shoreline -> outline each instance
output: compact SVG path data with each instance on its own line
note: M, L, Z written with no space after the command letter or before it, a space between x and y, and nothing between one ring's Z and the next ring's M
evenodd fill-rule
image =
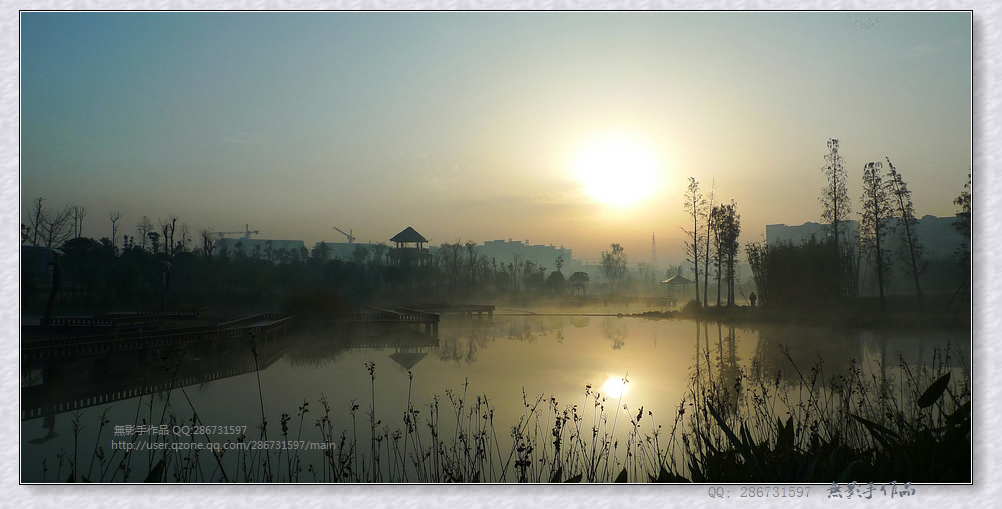
M859 312L849 309L838 309L823 313L793 312L741 306L732 308L716 307L689 309L678 311L649 311L624 315L628 316L655 320L670 319L687 319L747 325L758 324L776 324L822 326L837 329L855 329L859 328L876 329L906 329L973 330L973 315L967 316L965 321L963 317L931 312L923 314L911 311L900 311L883 313L875 312Z

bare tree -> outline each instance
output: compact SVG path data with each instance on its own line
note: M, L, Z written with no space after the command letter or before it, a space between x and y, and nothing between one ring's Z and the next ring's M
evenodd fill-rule
M893 212L887 193L887 183L883 182L882 167L881 162L871 162L864 165L863 176L863 193L861 197L863 209L860 213L861 217L861 250L875 266L878 286L880 310L885 311L885 285L889 275L886 244L884 239L890 227L890 222Z
M73 238L82 236L82 229L83 219L86 215L86 209L82 206L72 206L72 213L73 227L72 225L73 233Z
M906 270L914 282L919 310L924 311L924 302L920 282L920 277L927 267L927 263L924 259L924 248L918 240L916 229L917 220L914 213L914 208L911 199L911 194L901 176L887 157L886 159L890 169L888 188L895 216L898 220L897 227L902 243L902 249L900 255L905 264Z
M173 257L175 253L176 245L175 236L177 229L177 223L178 219L176 215L172 215L168 217L170 229L169 227L169 233L170 239L169 243L170 247L170 256Z
M117 221L119 221L121 217L120 211L109 212L109 218L112 224L112 235L111 237L112 245L117 245L117 236L118 230Z
M42 211L41 218L41 232L43 237L42 241L45 247L52 248L57 247L70 238L74 232L71 222L73 213L73 209L70 205L66 205L61 210L57 211L46 209Z
M168 256L172 258L174 254L174 239L177 217L172 215L165 220L158 220L161 232L162 232L162 240L164 243L164 251Z
M215 246L215 237L216 237L211 228L203 228L200 232L200 236L202 240L202 249L205 256L211 259Z
M33 232L32 237L32 246L38 246L38 239L42 224L43 207L42 206L43 198L39 197L33 203L33 221L30 225Z
M148 217L144 215L137 223L136 228L137 233L140 235L141 243L141 247L144 251L146 248L146 244L149 237L149 233L153 231L153 225L151 221Z
M180 238L177 243L177 247L180 252L187 252L189 243L193 240L190 238L191 232L190 226L186 223L182 223L179 228Z
M437 253L438 263L446 277L447 283L451 291L455 289L460 276L461 268L460 252L463 247L458 238L455 243L451 243L445 242L440 245Z
M689 177L689 185L685 194L684 210L692 217L693 230L683 230L687 237L685 244L685 251L693 265L696 294L696 304L700 305L699 290L699 262L702 245L705 240L705 233L701 232L700 225L700 218L704 217L707 203L700 192L698 183L694 177Z

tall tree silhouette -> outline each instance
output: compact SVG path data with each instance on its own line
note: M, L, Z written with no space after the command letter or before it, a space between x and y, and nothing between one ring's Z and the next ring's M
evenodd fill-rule
M722 244L726 256L728 296L727 306L735 306L735 291L736 275L735 266L739 249L739 244L738 240L741 228L740 223L740 215L736 211L736 203L732 200L730 204L725 206L724 222L721 230L723 234L723 240Z
M627 261L624 248L619 243L612 243L610 252L602 252L601 257L601 268L610 285L610 293L615 293L625 277L627 270Z
M893 214L887 191L889 182L883 182L882 163L878 162L870 162L865 165L863 171L863 192L861 199L863 209L860 213L861 219L860 225L861 249L876 269L876 280L878 284L880 310L885 311L885 285L888 278L888 265L886 243L884 239L891 226L890 221Z
M710 258L710 234L712 230L711 219L711 211L707 210L712 204L714 200L715 179L711 181L711 190L707 204L704 208L705 230L704 249L704 270L703 293L703 305L706 306L708 297L708 285ZM698 277L696 283L698 284Z
M722 283L726 285L727 293L727 305L732 307L735 303L734 296L735 265L739 244L737 240L740 234L740 216L736 212L736 203L732 200L731 204L715 206L712 210L710 224L712 228L714 237L718 290L717 303L719 307Z
M199 233L202 240L202 253L211 261L213 252L215 248L215 235L211 228L202 228Z
M954 295L954 299L960 294L966 301L969 297L971 278L971 253L972 215L972 172L968 172L968 180L959 196L953 202L961 209L955 214L957 218L952 225L965 240L957 249L956 253L964 278Z
M822 209L821 220L828 225L831 237L834 241L834 249L837 254L841 252L839 244L842 240L840 236L840 226L848 217L851 211L847 188L847 176L844 166L843 158L838 154L839 144L838 139L829 139L828 146L830 151L825 157L826 162L822 169L826 179L826 183L821 196Z
M113 245L117 245L117 240L118 228L117 223L121 217L121 213L117 211L109 212L109 218L112 224L112 232L111 241Z
M924 311L924 301L920 282L920 278L927 266L927 262L924 258L924 248L918 240L916 229L917 220L915 214L910 192L900 173L896 169L887 157L886 159L890 169L890 180L888 186L895 217L898 219L897 228L902 243L900 255L904 262L906 271L914 283L919 310Z
M851 212L851 207L847 189L847 174L845 170L843 158L839 154L839 139L829 139L828 144L829 152L824 158L826 162L822 169L826 179L826 183L821 196L822 209L821 220L828 225L833 253L836 264L834 276L838 285L838 290L840 297L857 291L854 264L856 260L853 247L848 241L845 223Z
M41 230L42 224L42 216L44 212L42 202L45 200L39 196L33 203L33 221L31 227L33 232L32 237L32 246L38 246L38 236Z
M681 229L686 234L685 251L693 265L696 294L695 298L697 305L700 305L699 282L699 263L702 245L705 240L705 234L701 232L700 219L704 216L707 203L699 189L699 185L694 177L690 177L688 187L684 195L684 210L692 219L692 230Z
M714 266L716 270L716 278L717 290L716 305L721 306L721 297L723 278L723 271L722 254L724 251L723 242L723 236L721 230L724 220L724 209L722 205L712 207L709 216L709 227L707 235L707 244L711 243L710 237L712 234L712 243L714 247Z

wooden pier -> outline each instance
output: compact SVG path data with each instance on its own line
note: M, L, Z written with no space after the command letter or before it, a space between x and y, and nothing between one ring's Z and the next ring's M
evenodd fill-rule
M440 318L438 314L402 307L384 308L366 307L356 309L348 312L332 316L328 319L316 321L316 323L345 324L359 324L414 325L424 328L424 333L438 335Z
M481 318L486 314L488 319L493 319L493 314L495 310L495 305L462 304L435 303L429 304L416 304L408 306L409 308L431 313L451 315L456 315L467 318L472 318L475 314L477 318Z

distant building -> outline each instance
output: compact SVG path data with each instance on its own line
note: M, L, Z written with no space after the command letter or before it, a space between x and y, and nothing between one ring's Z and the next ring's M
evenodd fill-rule
M953 258L956 251L966 240L956 229L953 224L958 219L954 216L946 217L938 217L930 215L926 215L916 221L917 238L922 244L926 256L931 259ZM900 246L900 237L894 234L889 235L888 250L897 251ZM892 227L897 227L899 221L892 221Z
M278 262L288 257L294 259L305 259L303 254L306 250L304 242L300 240L281 240L240 238L236 239L228 238L220 238L215 243L215 253L219 254L225 251L234 257L239 251L245 255Z
M965 240L953 226L956 217L940 217L926 215L916 221L916 237L923 246L926 256L932 259L952 257L957 249ZM797 244L808 241L813 235L819 242L828 237L828 225L810 222L797 226L790 226L783 224L766 225L766 243L771 244L778 242L789 242ZM892 218L885 246L889 251L896 252L901 246L900 235L895 231L899 226L899 220ZM860 226L858 220L843 221L840 230L845 232L846 237L858 245L860 237Z
M940 217L926 215L916 221L915 227L917 240L923 249L924 258L929 264L923 276L923 286L927 289L936 290L953 289L956 267L955 253L966 241L953 226L956 217ZM889 254L890 270L886 291L893 293L910 293L914 288L901 261L902 241L898 232L900 221L892 218L889 230L882 244ZM795 245L808 241L813 235L820 242L828 236L827 225L809 222L797 226L788 226L784 224L766 225L766 242L771 245L780 242L789 242ZM876 293L875 268L865 256L860 258L859 275L860 290L863 295ZM846 221L843 231L853 244L859 245L860 236L859 223L855 221Z
M812 222L807 222L798 226L789 226L785 224L766 225L766 244L774 244L780 242L789 242L796 245L807 241L813 236L819 243L829 236L829 225ZM854 220L840 221L840 228L842 239L849 239L856 245L859 241L859 222Z
M523 262L530 261L537 266L546 268L548 272L556 271L556 261L558 257L562 257L563 261L561 272L565 274L571 274L578 271L586 271L580 261L572 259L572 250L562 246L558 248L552 245L531 245L527 242L510 240L499 240L485 241L483 245L476 248L478 253L501 264L513 263L516 256Z
M359 261L363 262L370 261L376 256L377 248L377 244L371 243L322 242L317 242L314 246L314 250L318 249L322 243L327 251L327 258L330 260L355 261ZM387 246L383 243L382 248L385 252Z

